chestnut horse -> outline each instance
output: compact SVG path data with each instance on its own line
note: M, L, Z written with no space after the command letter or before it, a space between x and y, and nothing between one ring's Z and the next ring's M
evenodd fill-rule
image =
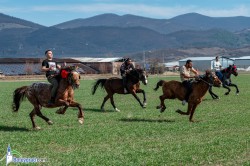
M219 87L220 85L221 87L221 82L215 74L214 74L210 71L206 71L206 73L205 74L198 77L198 81L193 83L192 86L192 92L189 97L188 103L188 107L187 112L184 112L180 110L177 110L176 112L183 115L190 115L189 120L190 122L194 122L192 118L196 108L198 104L202 103L202 99L208 90L211 85ZM160 106L156 106L158 110L159 108L161 113L165 111L166 107L164 103L165 98L166 99L173 99L178 98L179 100L183 100L185 99L185 95L187 91L183 84L181 82L173 80L172 81L168 81L160 80L157 84L155 90L154 88L155 91L160 87L158 86L162 86L163 93L164 94L159 97L161 102Z
M143 108L147 107L146 106L146 98L145 91L141 89L140 88L140 80L145 86L147 83L147 76L145 71L141 69L134 69L127 73L127 79L128 93L125 94L132 94ZM92 94L94 95L99 85L106 90L107 94L106 98L105 96L101 106L101 110L104 111L104 106L105 102L109 99L111 100L111 103L114 109L119 112L120 110L116 107L114 102L113 95L116 93L120 94L124 94L124 89L122 81L122 79L115 77L111 77L113 78L105 79L98 79L95 83L92 88ZM140 100L136 93L142 93L144 99L143 104Z
M227 95L230 93L231 89L230 90L229 86L234 86L236 89L236 95L240 94L239 93L239 90L237 85L232 83L231 80L231 74L232 74L237 77L238 75L237 69L236 65L228 65L230 66L220 71L222 75L222 77L220 77L217 75L221 81L223 86L223 88L227 89L228 91L224 94ZM216 95L216 94L212 92L212 87L210 87L209 90L209 92L212 98L215 99L219 99L218 95Z
M80 104L74 101L74 89L79 87L80 85L80 77L79 73L70 67L69 67L65 69L62 69L60 73L64 73L64 78L60 78L59 83L59 85L56 98L55 100L55 104L49 105L48 106L48 101L49 101L51 97L50 93L52 85L47 83L33 83L32 85L28 86L23 86L19 88L17 88L14 92L13 99L13 103L12 107L14 112L18 112L21 102L26 96L30 102L34 107L30 114L29 114L32 122L33 128L38 130L41 128L40 127L36 125L34 120L36 115L43 119L50 125L54 124L51 120L44 116L41 112L41 108L44 107L49 108L53 108L63 106L65 107L60 109L56 112L60 114L66 113L65 112L68 107L77 107L79 110L78 116L78 120L80 124L83 124L84 120L84 115L82 107Z

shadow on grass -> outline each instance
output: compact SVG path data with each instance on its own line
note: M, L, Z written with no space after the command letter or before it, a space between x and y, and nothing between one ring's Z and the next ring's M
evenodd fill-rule
M133 118L124 118L120 119L120 121L127 122L147 122L160 123L164 123L162 122L166 123L170 123L175 122L175 120L171 120L161 119L147 119Z
M99 112L102 113L113 112L117 112L113 110L108 110L102 111L101 109L89 108L83 108L84 111Z
M26 128L21 128L23 127L19 128L21 127L9 126L0 126L0 131L3 131L8 132L6 131L11 132L20 131L25 132L30 131L30 130Z

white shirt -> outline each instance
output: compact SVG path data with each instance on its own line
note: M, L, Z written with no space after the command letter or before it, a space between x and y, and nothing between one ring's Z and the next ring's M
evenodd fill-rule
M213 69L216 69L214 70L219 71L220 69L221 63L218 61L214 61Z

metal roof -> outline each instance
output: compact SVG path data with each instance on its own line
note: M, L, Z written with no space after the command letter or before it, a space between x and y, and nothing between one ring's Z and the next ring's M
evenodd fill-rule
M70 58L76 60L77 60L81 62L111 62L122 61L125 59L121 57L107 58L99 58L85 57L77 57L75 58Z
M250 60L250 56L241 56L243 57L233 58L236 60Z
M187 57L189 58L182 59L178 61L186 61L190 59L190 60L194 61L195 59L195 61L204 60L210 60L210 61L216 58L214 57Z
M213 57L189 57L184 59L178 60L181 61L186 61L190 59L190 60L195 61L202 61L206 60L210 61L215 60L215 59L214 55ZM230 60L234 60L232 58L224 57L225 56L220 56L220 58L229 59Z

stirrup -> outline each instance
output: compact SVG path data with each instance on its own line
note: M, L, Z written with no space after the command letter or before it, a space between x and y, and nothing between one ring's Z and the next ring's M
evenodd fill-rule
M182 103L182 105L185 105L186 104L186 100L183 100Z
M124 92L125 94L128 93L127 89L125 88L124 87Z

